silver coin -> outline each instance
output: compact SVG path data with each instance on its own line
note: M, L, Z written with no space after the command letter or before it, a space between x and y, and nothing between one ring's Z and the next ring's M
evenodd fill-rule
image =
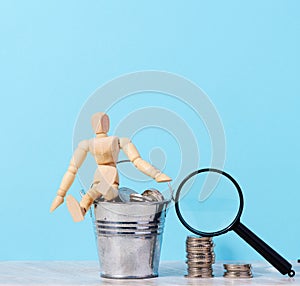
M136 193L132 193L131 195L130 193L130 201L133 202L150 202L153 201L149 198L145 196L143 196L140 194Z
M213 242L204 243L202 242L186 242L186 246L196 247L197 246L201 246L199 247L203 246L210 247L214 246Z
M188 264L188 269L198 270L200 271L204 270L202 271L212 270L212 264L208 263L201 263L203 264L198 265L200 264Z
M186 242L200 242L205 243L212 242L212 238L208 237L187 237Z
M212 256L205 256L207 257L201 256L203 257L192 257L194 258L189 257L188 256L187 261L210 261L214 259Z
M119 197L122 202L126 202L125 203L130 201L130 195L133 194L138 194L137 192L131 189L125 187L121 187L120 189L119 187L118 193Z
M188 267L193 268L211 268L212 266L212 265L211 261L187 261L186 263Z
M194 268L208 268L212 266L212 263L209 261L205 262L189 262L185 263L189 266L187 267Z
M252 268L250 267L238 265L234 266L226 267L224 267L224 269L231 270L240 270L247 269L245 270L250 269Z
M200 243L186 243L186 247L212 247L216 246L212 243L206 243L208 244Z
M187 258L186 263L200 263L198 264L205 263L213 263L211 262L215 259L212 257L200 257L196 258Z
M190 246L186 246L186 251L190 251L197 252L195 251L207 253L208 252L212 252L214 251L214 247L200 246L196 246L192 247Z
M202 253L200 254L196 253L192 254L193 253L188 253L186 256L187 259L199 259L212 258L210 259L215 258L215 256L209 253L203 254Z
M149 198L153 201L155 201L159 202L164 201L164 198L162 194L158 190L154 189L147 189L149 190L145 190L142 194L144 196Z
M223 273L226 273L234 275L236 274L236 275L240 274L249 273L251 274L252 273L251 270L234 270L230 271L228 270Z
M190 235L192 236L187 236L187 240L201 240L203 241L210 240L211 242L212 238L210 237L204 237L196 236Z
M139 194L130 194L130 201L133 202L143 202L145 201L143 197Z
M224 270L230 273L234 273L234 272L238 273L243 272L249 272L252 270L248 269L234 269L230 270L226 269L228 270Z
M193 256L187 255L186 257L188 261L198 260L202 261L200 260L205 260L206 258L202 256ZM213 259L212 255L210 258L211 259Z
M206 276L211 276L214 274L211 272L205 272L207 273L203 272L204 273L198 272L188 272L188 275L191 276L203 276L201 277L205 276L208 277Z
M216 256L210 251L203 251L199 252L201 251L191 250L187 250L186 253L188 256L193 257L211 256Z
M202 256L192 257L188 256L187 259L189 261L198 261L207 260L211 260L215 258L211 256Z
M236 273L238 274L241 273L251 273L251 271L252 270L248 269L249 270L245 269L242 270L236 269L232 270L228 270L223 273L227 273L234 274Z
M205 277L209 277L213 276L213 273L211 272L204 273L194 272L196 273L192 272L188 272L188 275L191 277L192 276L196 277L195 276Z
M193 254L198 255L210 253L209 254L212 252L210 250L200 249L188 249L185 251L189 254Z
M190 262L186 263L188 267L197 268L208 268L212 266L212 262L210 261L204 261L202 262Z
M207 251L209 252L201 251L202 252L194 251L187 251L187 255L191 256L192 257L198 257L211 256L215 256L211 253L213 252Z
M251 264L223 264L224 268L227 269L251 269Z
M204 275L200 274L196 275L198 274L194 275L192 274L188 274L183 277L190 278L212 278L215 276L213 275Z
M196 269L207 268L212 268L212 263L210 262L189 262L187 263L186 263L189 269L190 268Z
M207 253L208 252L212 252L214 251L214 247L208 246L186 246L186 251L192 251L196 252L195 251Z
M199 275L204 275L204 274L208 275L212 275L213 273L212 269L207 269L209 270L203 269L188 269L188 274Z
M230 269L224 269L228 271L226 272L239 272L237 273L242 272L244 272L242 271L247 272L252 270L249 268L234 268Z
M197 245L194 246L186 245L186 250L195 250L208 252L206 251L212 251L214 250L214 246L211 246Z
M206 244L208 245L202 244L196 243L198 244L186 244L186 248L212 248L216 245L210 244Z
M211 241L203 242L205 241L186 241L186 245L200 245L209 246L213 244L213 242Z
M214 249L208 248L202 248L196 247L198 248L186 248L186 251L189 253L205 253L203 254L208 253L213 253Z
M196 262L209 261L209 262L213 260L215 258L211 257L203 257L189 258L188 256L187 261L188 262Z
M226 274L237 275L248 274L252 274L251 271L247 270L249 271L228 271L224 273Z
M239 276L234 275L230 275L224 274L223 277L226 278L253 278L253 276L251 275L237 275Z
M188 268L189 271L198 272L207 272L212 271L212 268L210 264L205 265L207 266L204 265L201 267L189 265Z
M196 275L203 274L207 274L211 275L212 274L212 270L204 271L189 269L188 270L188 274L192 274Z
M186 244L186 248L197 248L201 249L202 248L207 249L211 249L215 246L212 244L207 245L201 244L196 244L192 245L190 244Z

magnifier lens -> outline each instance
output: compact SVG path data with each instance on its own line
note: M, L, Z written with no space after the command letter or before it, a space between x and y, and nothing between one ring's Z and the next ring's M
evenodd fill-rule
M220 231L228 227L235 219L239 211L240 203L239 195L234 185L228 178L217 173L206 173L208 172L198 174L189 179L182 187L179 198L179 206L182 217L192 228L202 232L211 233Z

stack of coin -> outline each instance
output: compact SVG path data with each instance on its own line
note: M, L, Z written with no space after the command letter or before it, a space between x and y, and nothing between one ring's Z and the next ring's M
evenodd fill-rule
M187 260L186 262L188 266L188 274L184 277L193 278L208 278L213 277L213 272L212 265L215 261L215 255L213 250L214 246L212 238L208 237L198 237L188 236L186 240L186 244Z
M223 276L227 278L252 278L251 265L251 264L223 264L225 271Z

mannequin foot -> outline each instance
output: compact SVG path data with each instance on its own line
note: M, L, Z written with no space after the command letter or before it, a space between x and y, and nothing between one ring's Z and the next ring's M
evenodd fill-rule
M67 207L74 221L75 222L79 222L84 220L84 216L86 212L83 208L81 208L79 204L75 198L71 195L69 195L66 199L66 201Z

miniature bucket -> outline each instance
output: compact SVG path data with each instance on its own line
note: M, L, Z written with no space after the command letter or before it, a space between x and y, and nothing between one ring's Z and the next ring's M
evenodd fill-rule
M95 223L97 235L97 241L98 253L101 271L100 277L129 279L157 277L160 257L166 211L169 201L161 202L131 202L125 203L97 202L95 205Z

